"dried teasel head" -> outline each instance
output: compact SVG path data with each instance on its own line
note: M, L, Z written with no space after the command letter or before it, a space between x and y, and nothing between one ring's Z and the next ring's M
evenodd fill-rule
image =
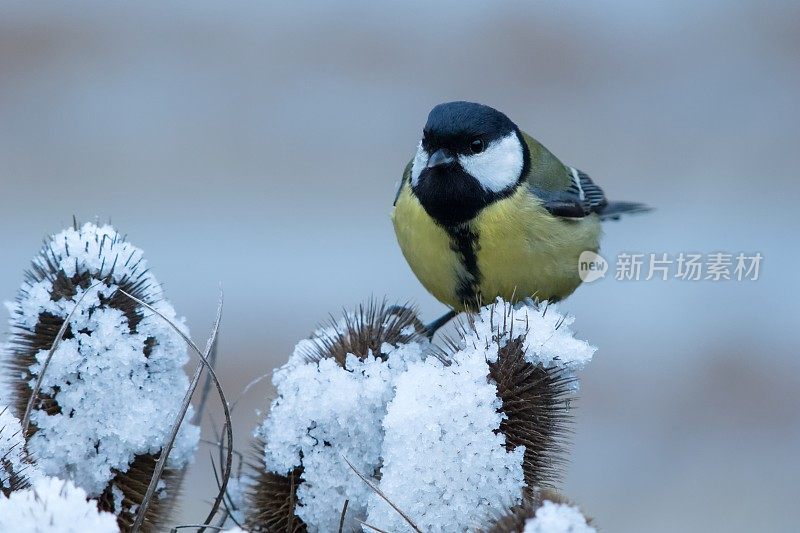
M252 481L247 488L244 528L248 531L262 533L305 533L307 528L304 522L294 514L297 500L297 489L301 481L303 467L298 467L286 475L279 474L267 471L263 458L264 442L257 438L254 447L254 458L250 464L250 470L252 474Z
M28 448L45 474L68 478L98 500L101 510L114 512L123 531L130 527L154 470L161 444L165 441L189 381L181 367L189 360L183 339L169 326L122 292L126 292L147 303L185 328L164 296L160 285L147 266L143 253L108 225L77 224L46 240L27 273L15 300L11 305L11 336L2 356L6 379L12 387L16 411L22 419L40 378L41 388L33 399L26 439ZM184 423L169 459L159 496L149 507L142 531L154 531L163 525L178 493L183 468L188 462L199 437L199 427ZM47 365L48 354L68 316L69 322Z
M450 344L464 346L469 344L480 346L486 350L490 379L495 382L505 418L498 429L505 435L507 449L512 450L520 446L525 446L523 469L527 491L557 486L561 477L569 440L571 409L578 383L575 370L591 358L594 349L584 342L575 339L568 325L572 322L547 305L521 304L513 306L499 300L468 319L467 323L461 325L461 339Z
M521 337L515 337L499 347L497 360L489 364L490 376L497 386L497 393L502 402L502 410L506 417L500 424L500 430L506 437L506 445L509 450L525 445L523 468L526 487L556 487L561 476L568 439L569 425L571 421L569 409L575 378L559 368L545 368L540 364L533 364L525 360Z
M531 491L522 503L511 507L494 517L483 527L478 529L478 533L521 533L529 531L536 533L547 533L551 531L573 531L577 533L591 533L595 531L592 525L592 520L584 516L577 507L561 494L548 489ZM554 521L559 527L554 529Z
M344 500L350 500L342 528L345 532L360 530L359 520L365 518L367 498L371 489L354 474L343 457L352 462L354 468L371 476L379 475L381 464L382 420L394 392L394 381L412 361L423 361L428 355L429 341L424 333L424 327L412 308L373 302L361 306L315 331L310 338L300 341L286 364L275 370L272 381L277 394L264 421L256 429L261 456L251 477L259 481L254 488L254 499L261 503L249 511L251 516L284 518L252 519L253 524L287 523L288 517L297 516L310 530L327 531L337 529ZM299 522L291 522L292 527L301 527Z
M371 300L351 312L345 311L342 318L331 318L328 323L319 328L310 339L298 345L296 352L308 362L317 362L324 358L331 358L344 367L347 356L351 354L363 359L369 355L382 358L381 346L385 343L395 345L413 342L426 342L424 326L420 320L414 307L399 305L388 305L386 301L378 302Z

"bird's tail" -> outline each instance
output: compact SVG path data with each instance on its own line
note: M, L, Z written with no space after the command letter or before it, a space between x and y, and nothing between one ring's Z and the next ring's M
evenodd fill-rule
M634 214L647 212L653 210L653 208L642 203L619 201L610 202L598 213L601 220L618 220L621 215Z

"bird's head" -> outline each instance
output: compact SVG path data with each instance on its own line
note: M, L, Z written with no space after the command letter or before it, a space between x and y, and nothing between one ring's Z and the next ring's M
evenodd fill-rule
M411 169L411 188L429 215L445 226L457 226L474 218L482 208L513 193L526 174L529 166L529 155L527 146L518 127L504 114L490 107L475 103L458 101L437 105L429 114Z

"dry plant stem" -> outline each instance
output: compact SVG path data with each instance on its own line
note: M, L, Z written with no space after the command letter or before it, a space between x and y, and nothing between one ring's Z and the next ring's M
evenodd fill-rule
M355 520L361 524L361 525L379 533L390 533L386 531L369 524L357 518Z
M338 533L342 533L343 531L346 514L349 503L349 499L346 499L343 505L342 511L341 513L338 531Z
M366 483L375 493L389 504L409 525L416 533L423 533L416 525L408 515L404 512L395 504L372 482L356 469L346 457L342 456L344 460L360 479ZM372 526L366 525L370 527Z
M170 533L177 533L179 529L196 528L208 528L212 529L216 531L221 531L225 528L221 527L202 524L184 524L182 525L174 526L170 531Z
M219 518L216 525L209 525L210 528L222 527L227 519L230 518L236 526L243 529L243 524L239 523L234 517L232 511L237 510L227 490L224 492L223 505L224 509ZM211 464L218 490L221 490L221 483L215 464L214 465L213 453L210 452L210 456Z
M202 418L210 391L211 383L212 381L210 372L206 377L201 394L200 399L194 420L198 425L202 425ZM215 343L208 357L210 368L215 369L217 360L217 344Z
M191 402L191 398L199 382L202 372L203 366L201 363L197 368L178 414L172 430L165 444L162 448L151 479L131 530L134 533L138 532L144 521L146 511L154 495L162 473L166 465L166 460L182 423L189 406Z
M64 321L55 339L41 368L38 373L37 380L31 394L26 407L21 424L22 428L22 435L27 437L33 407L42 385L44 376L51 360L54 354L61 342L72 317L88 293L103 282L99 281L92 285L79 297L74 306Z
M222 487L215 500L210 513L204 522L205 526L209 524L218 510L225 492L232 468L233 435L230 423L230 415L224 393L213 369L206 358L215 345L220 323L223 303L223 297L221 291L215 322L205 352L201 352L194 342L190 339L173 323L157 310L145 302L126 292L119 290L125 295L151 311L166 321L200 357L202 364L198 366L173 427L170 436L162 450L156 467L132 528L132 533L136 533L142 525L147 507L155 494L158 482L166 465L166 461L184 417L191 401L192 396L198 385L204 367L208 368L209 373L212 377L221 400L226 419L228 450L226 465L223 475Z
M222 503L224 509L216 524L222 526L229 516L237 526L242 528L241 524L233 518L232 509L236 509L228 492L227 487L223 488L214 462L213 452L209 452L211 464L215 479L219 492L223 496ZM207 441L217 446L219 453L219 461L221 467L225 462L225 447L220 434L218 434L214 426L214 431L217 442ZM233 449L232 454L236 454L239 459L239 463L238 474L241 475L242 464L244 459L241 453ZM227 432L230 420L229 418L223 425L223 432ZM233 474L229 474L228 478ZM209 525L211 518L209 517ZM230 470L232 471L232 465Z

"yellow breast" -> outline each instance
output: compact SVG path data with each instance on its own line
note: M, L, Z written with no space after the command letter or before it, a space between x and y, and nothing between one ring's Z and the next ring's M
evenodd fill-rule
M574 220L566 220L551 216L525 187L521 187L516 193L485 208L469 224L470 232L475 235L474 250L477 261L477 277L474 281L483 302L489 302L499 295L508 300L517 300L531 296L541 299L562 299L572 293L581 281L578 275L578 257L583 250L597 251L601 231L599 220L596 215ZM406 184L400 194L392 217L399 244L407 261L426 289L442 302L456 309L464 309L464 303L458 293L463 280L470 276L450 235L429 216Z
M601 232L599 219L595 214L579 219L564 219L552 216L542 207L540 201L526 187L521 187L516 193L507 199L499 201L482 210L471 224L478 236L477 247L477 262L481 275L480 288L483 301L487 303L499 295L508 300L534 297L543 300L560 300L572 293L582 283L578 273L578 260L581 253L586 250L597 251Z
M430 217L406 184L401 191L396 202L392 217L396 235L402 251L413 272L428 291L439 300L455 309L461 307L456 294L459 279L467 274L457 254L451 246L451 239L447 232Z

